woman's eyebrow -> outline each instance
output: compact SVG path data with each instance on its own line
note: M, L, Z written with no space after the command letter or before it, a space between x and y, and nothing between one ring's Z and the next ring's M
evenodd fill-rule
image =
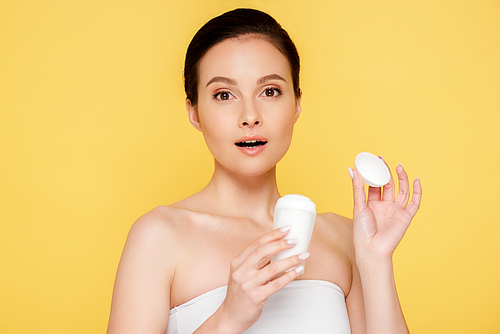
M265 81L276 80L281 80L285 82L287 81L281 76L277 74L269 74L271 75L267 75L261 78L257 81L257 84L261 84L267 82Z
M237 85L237 81L233 79L227 77L223 77L217 76L218 77L214 77L210 80L208 82L206 85L207 88L210 84L217 82L221 82L226 83L232 85ZM271 80L280 80L286 82L286 80L281 76L277 74L270 74L258 79L257 84L261 84Z
M206 87L212 83L219 82L227 83L228 84L233 85L237 85L237 81L233 79L225 77L214 77L207 83Z

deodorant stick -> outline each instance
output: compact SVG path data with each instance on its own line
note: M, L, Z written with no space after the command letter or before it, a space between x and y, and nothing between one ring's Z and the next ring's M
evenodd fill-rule
M273 226L274 229L289 225L291 226L289 233L286 235L286 239L297 239L297 244L292 248L281 252L273 256L271 263L288 257L302 253L307 252L315 223L316 213L316 204L307 197L296 194L290 194L282 197L277 201L275 208Z

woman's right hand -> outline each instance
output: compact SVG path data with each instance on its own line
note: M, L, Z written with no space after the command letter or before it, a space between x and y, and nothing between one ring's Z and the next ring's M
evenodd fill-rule
M264 305L268 297L275 293L300 275L303 271L304 266L299 266L310 254L305 253L289 257L285 259L265 265L270 260L272 256L284 250L292 248L296 245L296 240L290 239L283 239L291 227L286 226L264 235L245 248L231 263L230 274L226 298L220 308L220 320L226 324L224 332L240 333L247 329L259 319ZM285 273L283 272L297 265L296 268Z

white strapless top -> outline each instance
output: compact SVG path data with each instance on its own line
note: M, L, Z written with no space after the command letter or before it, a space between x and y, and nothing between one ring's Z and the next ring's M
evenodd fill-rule
M248 334L264 334L268 333L277 334L302 334L306 333L323 334L350 334L350 326L343 292L340 287L331 282L319 280L295 280L268 298L258 321L243 333ZM191 334L202 324L219 308L226 296L227 286L223 286L207 292L185 303L170 310L166 334Z

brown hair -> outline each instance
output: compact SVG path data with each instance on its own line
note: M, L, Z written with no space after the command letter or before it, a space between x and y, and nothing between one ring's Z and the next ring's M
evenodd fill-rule
M187 49L184 70L184 82L186 97L193 106L197 104L198 93L197 89L199 75L198 70L200 61L210 48L225 40L248 34L256 34L262 36L272 44L288 59L291 69L294 91L296 98L300 97L299 79L300 65L299 55L295 46L288 34L274 18L267 14L259 10L244 8L240 8L225 13L208 21L202 28L200 28L191 41Z

